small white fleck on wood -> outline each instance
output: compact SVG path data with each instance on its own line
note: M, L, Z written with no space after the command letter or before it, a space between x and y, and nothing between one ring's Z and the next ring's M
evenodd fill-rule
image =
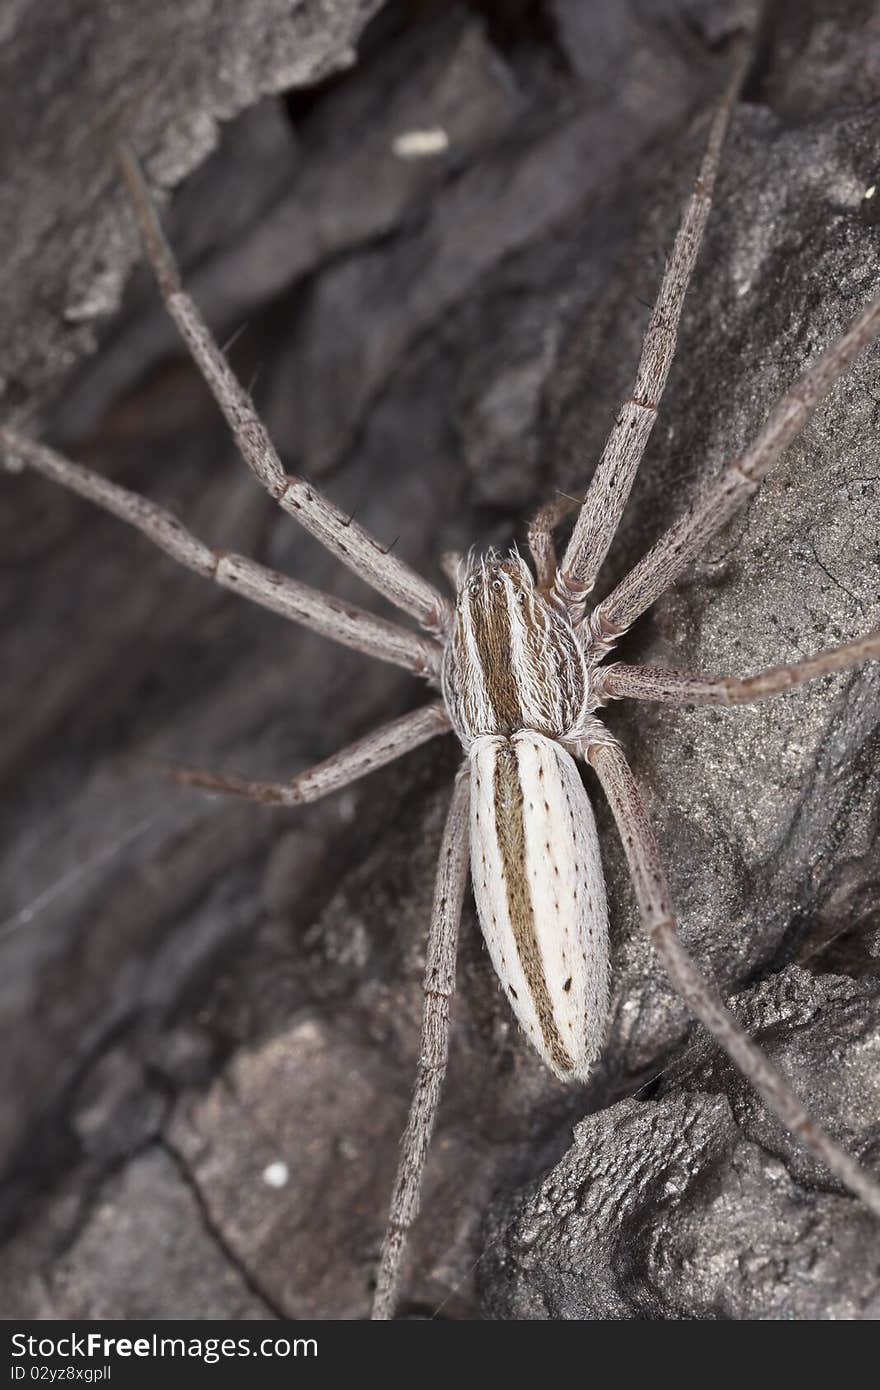
M450 143L447 132L441 127L435 127L428 129L407 131L395 137L392 143L392 151L399 159L412 160L435 156L449 149Z
M285 1162L278 1160L267 1165L262 1174L263 1181L270 1187L277 1189L284 1187L289 1179L289 1169Z

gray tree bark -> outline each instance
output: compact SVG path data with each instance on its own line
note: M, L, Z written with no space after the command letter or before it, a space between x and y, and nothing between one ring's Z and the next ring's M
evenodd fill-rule
M431 15L362 3L250 3L124 6L8 7L0 55L6 141L0 221L4 412L180 513L196 533L362 603L366 594L264 497L241 463L140 269L116 303L136 253L107 153L123 130L157 185L178 187L165 221L199 302L256 396L281 453L437 582L443 549L523 541L525 517L557 489L580 494L635 369L640 338L722 78L730 6L707 0L440 7ZM0 1048L0 1307L11 1317L359 1317L365 1315L417 1053L421 970L434 867L457 748L443 739L327 802L290 813L214 800L156 783L122 759L138 752L273 777L295 772L425 697L406 675L326 644L179 571L138 537L35 477L0 478L2 860ZM405 1310L454 1317L876 1317L876 1229L771 1121L675 999L641 938L610 815L598 806L613 915L616 1006L605 1054L589 1087L568 1091L546 1073L515 1030L466 907L449 1078L406 1278ZM867 1162L878 1163L880 672L875 665L749 710L618 708L609 715L646 790L689 945L827 1126ZM759 63L736 115L663 409L600 588L607 589L750 435L792 380L877 288L880 9L874 0L771 3ZM877 348L837 388L749 509L627 639L626 660L743 674L878 627ZM420 161L397 156L395 137L435 126L447 131L449 151Z

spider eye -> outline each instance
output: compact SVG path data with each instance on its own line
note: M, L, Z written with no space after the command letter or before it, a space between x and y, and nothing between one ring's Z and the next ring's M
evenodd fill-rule
M503 581L499 578L495 578L492 582L493 588L497 589L501 589L503 586Z

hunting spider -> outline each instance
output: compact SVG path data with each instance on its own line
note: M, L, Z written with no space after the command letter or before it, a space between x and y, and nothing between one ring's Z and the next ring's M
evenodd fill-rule
M721 677L607 662L618 641L753 494L836 380L880 331L880 297L873 300L776 405L759 434L595 608L587 602L618 526L658 410L672 361L681 309L707 219L723 139L751 54L745 37L735 44L733 69L658 292L631 394L619 411L560 563L553 535L571 504L563 498L540 510L528 532L534 573L518 554L447 562L456 589L453 603L302 479L286 473L259 418L180 281L133 156L123 151L121 162L139 231L169 312L226 418L245 461L267 492L354 573L413 619L421 631L386 621L235 554L211 550L160 507L6 428L0 434L7 462L33 468L133 525L183 566L343 645L409 670L436 690L433 701L370 734L287 783L270 783L171 765L163 770L178 782L265 803L296 806L329 794L440 734L455 731L467 753L453 790L441 848L427 948L421 1057L379 1266L373 1316L392 1317L406 1235L417 1213L422 1175L446 1066L459 920L470 862L479 917L492 960L519 1023L552 1072L564 1080L583 1080L602 1049L608 1013L608 940L604 884L592 811L575 760L590 764L611 807L631 872L642 924L679 993L786 1127L880 1218L880 1186L814 1122L782 1077L738 1025L679 940L658 848L637 784L619 744L598 716L603 706L617 698L692 704L732 704L762 699L802 682L880 657L880 633L747 678Z

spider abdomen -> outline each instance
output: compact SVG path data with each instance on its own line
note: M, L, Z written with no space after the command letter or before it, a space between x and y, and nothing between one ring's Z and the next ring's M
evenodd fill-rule
M470 840L473 884L482 930L495 968L519 1023L548 1066L562 1079L572 1081L584 1078L602 1047L608 1012L608 928L604 881L592 808L572 757L553 739L525 729L510 737L488 736L477 739L470 750L471 780Z

